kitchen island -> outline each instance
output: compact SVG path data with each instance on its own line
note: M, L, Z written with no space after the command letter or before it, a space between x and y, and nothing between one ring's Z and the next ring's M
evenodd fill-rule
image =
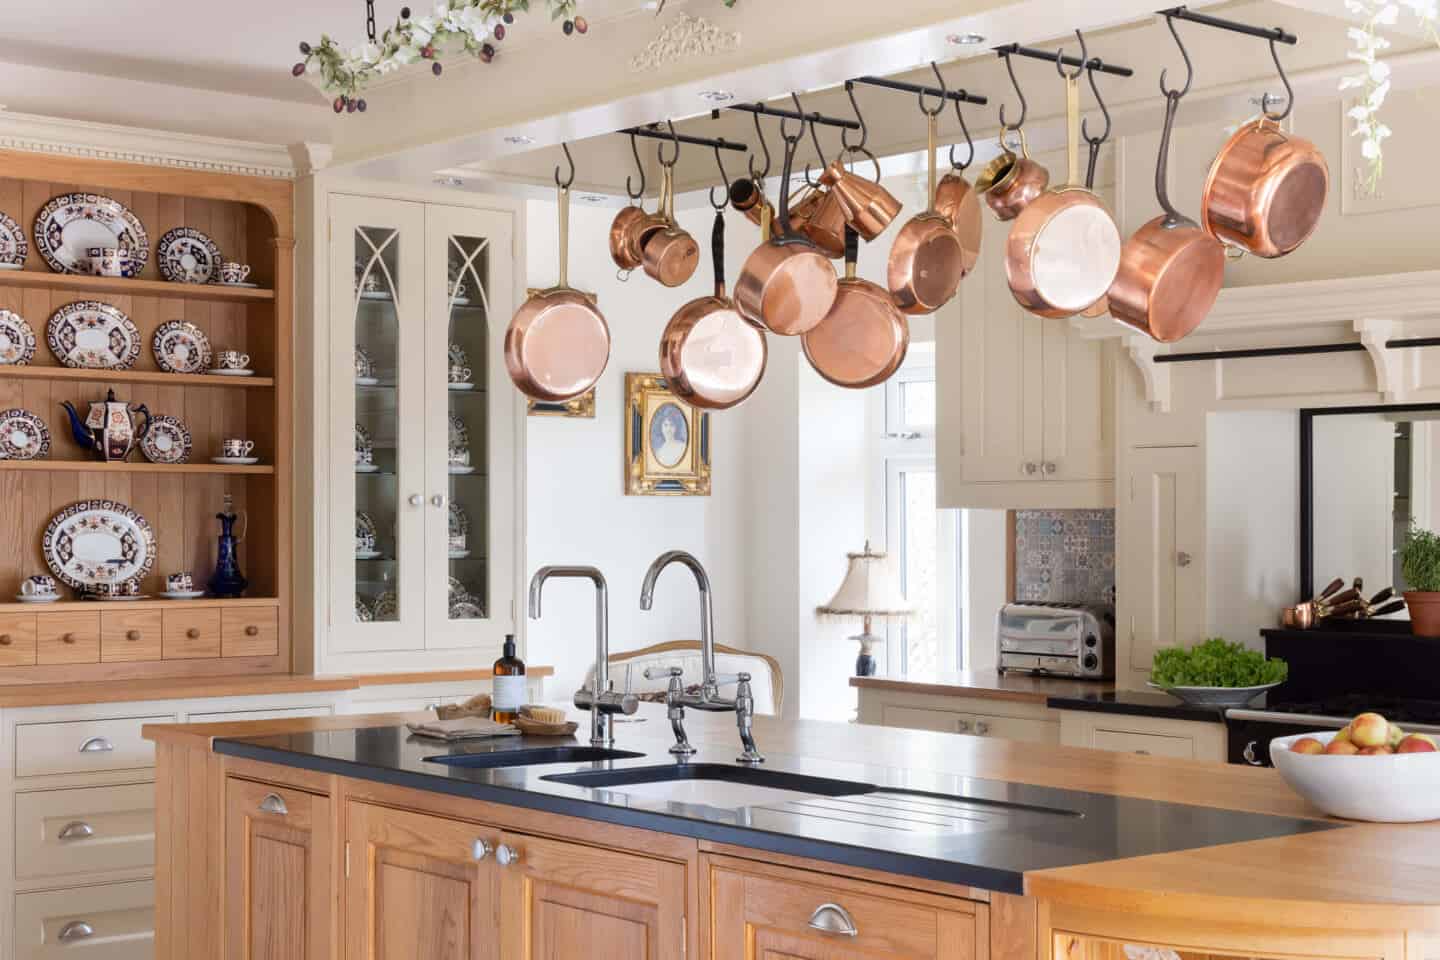
M672 759L663 712L645 709L644 722L617 724L617 757L504 767L502 754L583 742L519 739L454 747L409 736L394 716L316 718L148 728L158 759L157 957L168 960L205 956L233 958L671 958L891 958L1112 957L1123 943L1157 944L1211 955L1434 959L1440 952L1440 825L1366 825L1326 821L1267 770L878 727L756 719L755 734L769 761L758 769L737 766L733 717L691 714L686 723L700 752L686 765Z

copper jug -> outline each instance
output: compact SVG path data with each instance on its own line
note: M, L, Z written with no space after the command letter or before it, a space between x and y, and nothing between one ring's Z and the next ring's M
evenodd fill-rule
M889 226L901 209L901 204L880 184L847 171L838 158L828 166L820 177L821 182L830 188L830 194L835 197L846 220L865 241L872 241ZM843 256L843 232L839 246Z

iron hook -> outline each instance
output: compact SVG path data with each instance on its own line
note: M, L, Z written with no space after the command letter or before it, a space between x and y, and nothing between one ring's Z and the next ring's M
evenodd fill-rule
M1064 69L1063 54L1063 47L1057 49L1055 60L1056 69L1061 78L1067 80L1078 79L1086 68L1088 61L1088 48L1080 30L1076 29L1075 34L1081 46L1080 63L1073 74L1068 72Z
M757 139L763 152L765 162L762 170L757 172L755 168L753 150L747 160L748 168L752 178L758 183L768 178L771 166L771 155L764 137L764 133L759 121L759 113L751 113L752 119L755 128Z
M661 165L666 167L673 168L678 160L680 145L672 120L667 119L665 123L668 129L669 134L673 147L673 152L669 161L665 161L663 150L665 145L662 141L657 147L657 157Z
M809 124L809 130L817 155L819 163L823 170L826 165L826 159L819 141L815 123L812 118ZM804 177L807 184L812 188L817 189L821 186L820 182L812 177L810 172L811 168L807 161L804 168Z
M1001 104L999 110L999 116L1002 127L1011 132L1019 130L1023 126L1028 110L1028 105L1014 72L1011 57L1011 51L1007 49L1002 49L999 54L1004 60L1007 72L1020 104L1020 116L1017 122L1013 124L1008 123L1005 118L1005 104Z
M715 186L710 187L709 200L713 208L719 211L723 211L727 205L730 185L730 179L724 167L719 145L715 144L713 148L715 158L722 180L722 193L720 202L717 204L713 193Z
M1095 77L1096 73L1104 62L1097 58L1091 61L1087 61L1086 68L1092 93L1105 121L1104 129L1099 137L1091 137L1088 133L1088 120L1082 119L1081 127L1082 135L1087 142L1096 148L1109 137L1112 127L1112 121L1107 107L1098 89Z
M968 150L967 157L964 163L958 163L955 158L955 148L956 144L952 143L949 147L949 159L952 169L963 172L973 162L975 155L975 147L962 113L960 106L961 101L957 99L954 103L955 113L961 129L964 135ZM966 91L961 90L962 95Z
M569 169L568 179L562 182L560 175L560 166L557 164L554 170L554 179L556 186L562 189L568 189L574 182L576 175L576 170L574 162L568 147L568 143L562 141L562 147Z
M854 85L853 81L846 80L845 89L850 101L857 121L860 125L860 141L856 144L850 144L847 139L848 129L842 127L841 132L842 148L846 151L855 152L864 150L868 136L868 128L858 106L854 92Z
M942 75L935 62L931 61L930 65L936 77L941 92L937 106L933 111L927 108L925 102L925 92L922 88L917 94L920 110L928 117L937 117L943 111L947 98L948 90Z
M1284 110L1277 114L1270 111L1265 104L1266 100L1262 99L1262 112L1270 120L1278 123L1286 118L1292 112L1294 99L1292 88L1285 71L1279 60L1276 45L1276 40L1273 36L1269 41L1270 52L1276 68L1286 93L1286 105Z
M1182 56L1186 69L1186 80L1184 86L1177 91L1173 91L1166 86L1167 69L1162 69L1159 81L1160 90L1168 99L1173 93L1180 97L1187 94L1194 76L1193 65L1187 50L1176 29L1173 12L1165 12L1166 23Z
M627 174L625 187L627 194L631 200L639 200L645 195L646 181L644 167L638 152L638 143L636 134L632 132L630 138L632 150L640 180L640 186L638 191L632 190L632 178Z
M789 147L793 148L803 134L805 125L803 108L796 93L792 91L791 96L797 113L802 117L800 129L792 135L787 132L786 124L789 118L781 116L780 129L781 137Z

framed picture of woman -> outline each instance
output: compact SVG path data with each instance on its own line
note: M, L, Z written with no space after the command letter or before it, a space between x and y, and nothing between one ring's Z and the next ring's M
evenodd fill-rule
M709 413L695 408L677 397L660 374L626 373L625 435L626 493L630 495L648 495L709 496L711 487L710 432Z

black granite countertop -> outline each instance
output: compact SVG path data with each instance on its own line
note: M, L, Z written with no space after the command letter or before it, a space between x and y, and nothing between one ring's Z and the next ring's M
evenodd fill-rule
M512 737L454 746L413 736L404 727L374 727L213 741L217 753L406 787L731 844L853 866L1018 894L1028 871L1330 829L1323 822L1052 788L951 774L769 753L762 770L792 778L820 778L871 785L876 789L846 797L777 798L751 806L724 806L728 783L692 782L685 802L661 796L655 788L599 787L557 782L554 775L632 771L658 766L673 774L679 763L669 752L660 727L621 726L618 747L636 754L626 759L496 768L457 767L428 759L443 755L482 754L560 745L582 745L582 741ZM736 768L736 750L704 745L689 762ZM804 790L819 783L790 778L788 785Z
M1192 706L1162 691L1114 690L1070 696L1052 696L1047 698L1046 706L1053 709L1090 711L1193 721L1224 723L1224 709Z

